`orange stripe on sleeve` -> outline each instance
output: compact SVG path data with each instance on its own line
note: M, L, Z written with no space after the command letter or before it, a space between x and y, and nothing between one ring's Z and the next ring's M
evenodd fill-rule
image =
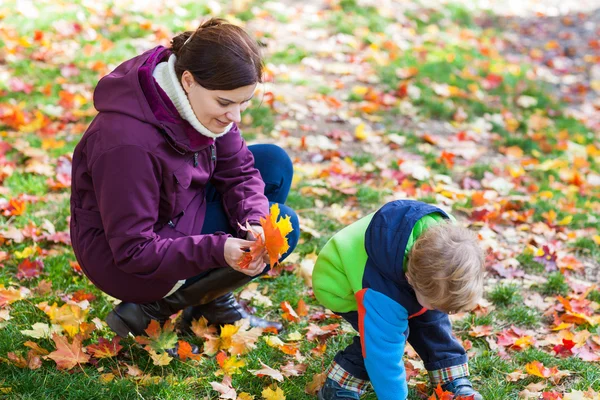
M364 337L364 318L366 311L363 304L364 296L367 290L368 289L363 289L355 294L357 300L357 304L359 317L359 332L361 344L363 358L366 358L366 353Z

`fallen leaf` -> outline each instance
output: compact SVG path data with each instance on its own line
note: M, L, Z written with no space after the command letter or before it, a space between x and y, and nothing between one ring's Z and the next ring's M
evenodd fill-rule
M98 337L98 344L88 345L87 350L92 356L98 359L116 357L122 348L122 347L119 343L120 339L117 335L110 341L102 337Z
M56 362L58 369L64 369L71 370L74 366L84 364L88 362L90 358L89 354L85 354L84 349L81 344L81 339L77 337L73 337L73 342L69 343L68 339L55 333L52 337L57 349L45 357L53 360Z
M284 378L281 372L274 369L265 364L259 359L260 364L264 367L258 370L253 370L249 369L248 372L250 372L257 376L268 376L280 382L282 382Z
M264 400L285 400L286 398L282 389L280 388L279 388L276 384L271 387L269 387L265 388L262 392L262 396Z

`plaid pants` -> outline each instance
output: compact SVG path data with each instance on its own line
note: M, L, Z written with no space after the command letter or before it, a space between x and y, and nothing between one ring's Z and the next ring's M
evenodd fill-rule
M408 340L423 360L431 382L435 387L439 383L443 384L461 377L469 376L466 354L461 344L452 336L450 323L447 315L436 311L427 311L420 319L409 319L409 327L410 333ZM364 394L369 387L369 379L362 354L362 348L359 336L355 336L352 343L345 349L337 353L327 372L327 376L349 390ZM336 313L348 321L358 332L358 311L343 313Z

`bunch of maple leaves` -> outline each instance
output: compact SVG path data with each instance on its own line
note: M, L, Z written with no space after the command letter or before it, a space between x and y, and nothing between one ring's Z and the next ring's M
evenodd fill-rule
M254 242L240 259L237 264L242 268L248 268L249 264L260 256L266 248L269 259L269 265L275 266L281 257L289 248L288 240L286 236L293 231L290 216L280 217L280 212L279 205L276 203L270 207L270 214L266 217L260 217L260 223L264 232L264 236L252 229L248 223L246 227L241 227L242 229L253 233L256 239Z

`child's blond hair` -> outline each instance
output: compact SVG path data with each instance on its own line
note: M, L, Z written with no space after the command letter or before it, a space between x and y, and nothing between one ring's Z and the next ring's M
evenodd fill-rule
M446 221L438 225L429 228L416 240L408 256L407 275L413 288L435 309L448 313L473 309L483 293L484 255L475 234L469 230L453 223Z

